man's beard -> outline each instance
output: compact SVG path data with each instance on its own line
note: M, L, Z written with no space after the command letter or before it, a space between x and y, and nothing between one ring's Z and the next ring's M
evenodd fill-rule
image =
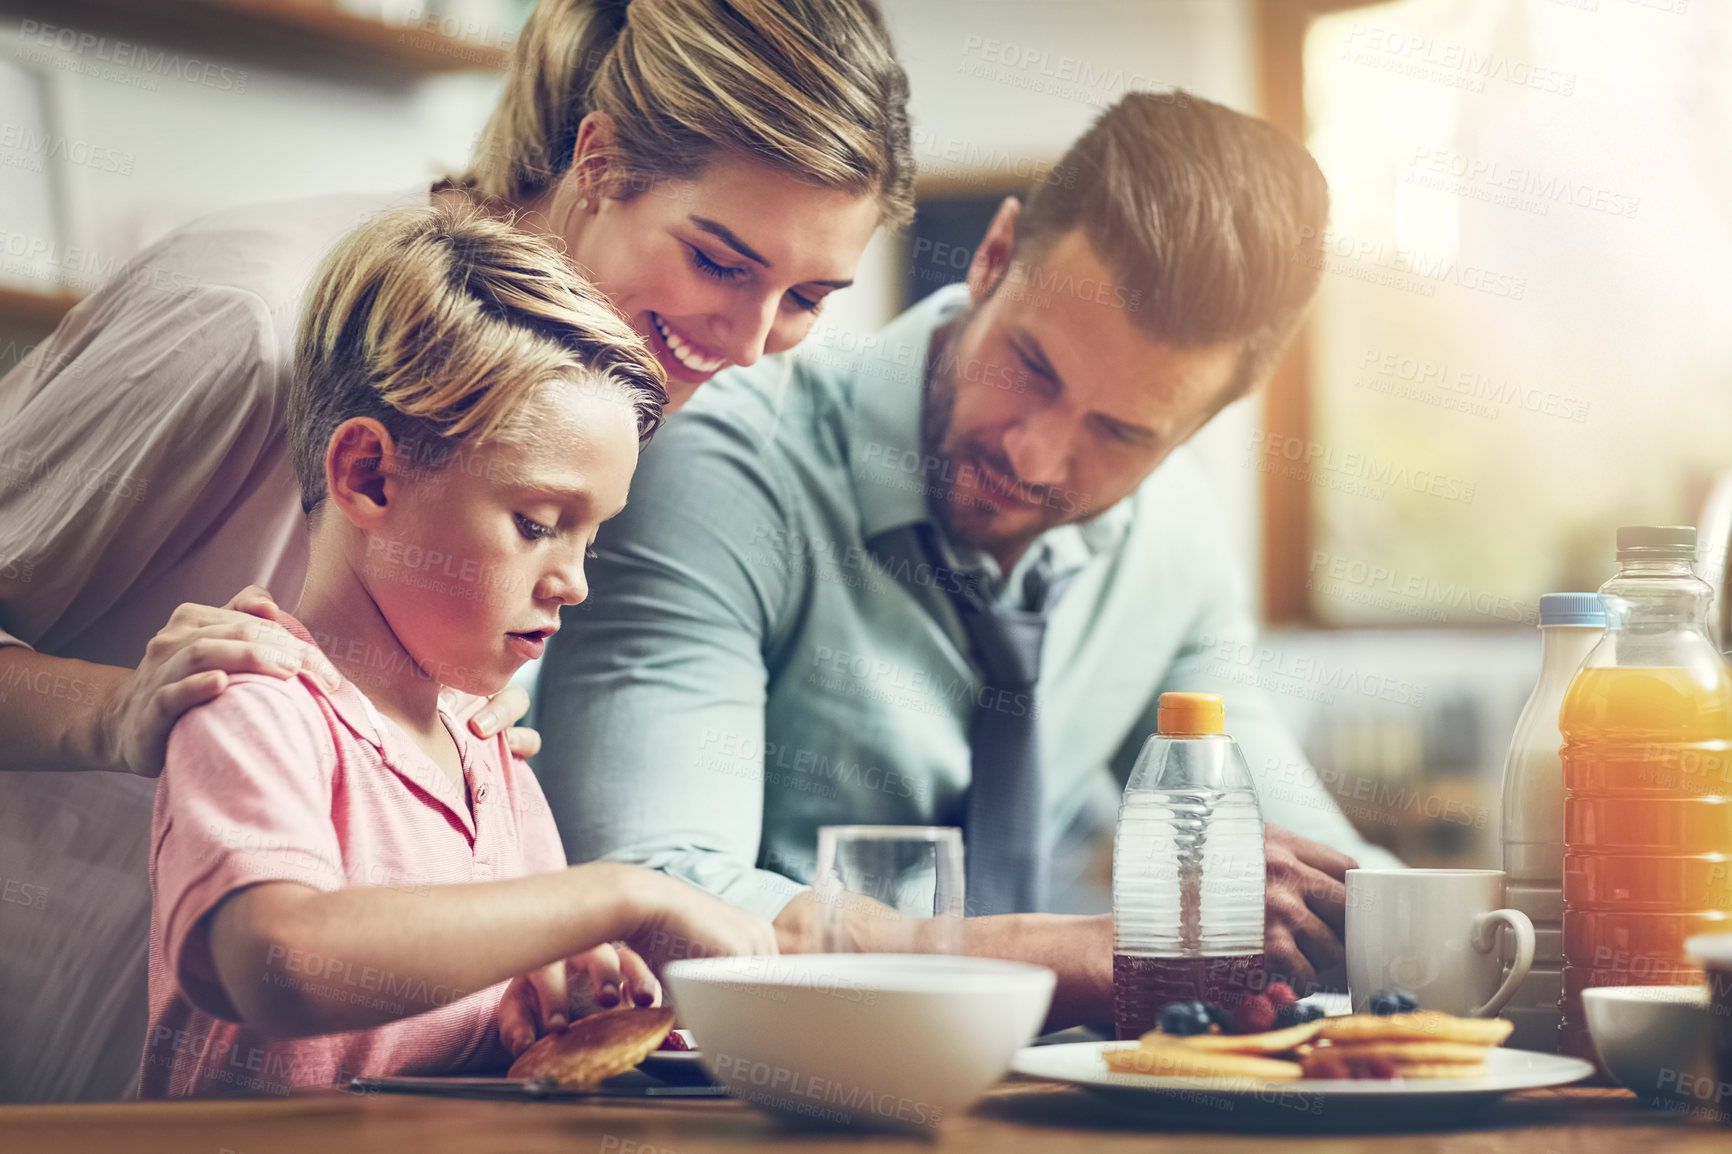
M961 461L949 455L944 447L951 431L957 396L958 357L954 351L975 312L975 306L936 333L929 349L919 426L920 446L928 510L949 541L988 550L1006 539L989 531L998 511L977 498L958 500L954 492L962 470L969 470L977 487L988 487L991 482L979 472L982 463L1002 477L1016 479L1015 468L1002 452L968 438L958 447L962 454ZM1020 531L1013 536L1033 538L1063 518L1042 517L1039 529ZM1028 489L1033 496L1044 497L1043 489ZM1042 511L1050 510L1043 499Z
M951 529L947 512L950 505L953 472L941 449L953 418L956 397L955 378L947 369L952 341L939 339L944 330L940 330L930 345L921 397L919 441L928 510L948 533Z

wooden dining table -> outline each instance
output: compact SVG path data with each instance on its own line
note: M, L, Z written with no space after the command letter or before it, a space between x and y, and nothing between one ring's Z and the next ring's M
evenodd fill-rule
M925 1136L794 1130L735 1101L614 1099L513 1103L338 1092L267 1101L199 1101L0 1107L0 1150L25 1154L440 1154L451 1152L643 1154L705 1154L747 1151L975 1151L1009 1154L1038 1151L1251 1152L1271 1147L1436 1154L1556 1151L1562 1154L1625 1154L1630 1151L1725 1152L1732 1144L1728 1127L1703 1117L1643 1108L1627 1091L1575 1088L1514 1094L1444 1128L1359 1132L1349 1129L1233 1131L1119 1115L1085 1090L1036 1081L1007 1081L994 1088L972 1109Z

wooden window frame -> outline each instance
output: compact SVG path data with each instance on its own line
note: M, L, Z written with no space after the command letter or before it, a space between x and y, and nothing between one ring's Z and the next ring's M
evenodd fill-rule
M1261 472L1262 520L1262 582L1264 619L1269 625L1325 628L1306 586L1313 536L1312 488L1303 478L1284 476L1277 469ZM1303 41L1314 17L1370 6L1385 0L1256 0L1255 14L1259 92L1264 117L1303 144L1310 134L1304 101ZM1302 324L1265 387L1262 418L1267 435L1310 443L1313 425L1310 320Z

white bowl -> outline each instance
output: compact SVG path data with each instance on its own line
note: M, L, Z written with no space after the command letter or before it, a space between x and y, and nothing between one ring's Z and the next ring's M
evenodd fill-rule
M1590 1034L1603 1063L1617 1081L1648 1104L1665 1106L1683 1102L1699 1102L1704 1091L1713 1106L1716 1085L1708 991L1699 986L1629 986L1588 988L1582 994Z
M816 954L680 960L669 965L664 976L683 1024L690 1027L705 1066L730 1092L764 1110L802 1123L861 1128L923 1130L966 1107L1007 1071L1014 1053L1032 1040L1046 1015L1056 980L1052 970L1021 963L972 957L882 954Z

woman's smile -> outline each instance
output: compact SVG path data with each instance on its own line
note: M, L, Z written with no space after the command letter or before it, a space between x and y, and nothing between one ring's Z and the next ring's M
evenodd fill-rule
M659 337L655 350L670 374L695 383L702 383L728 364L727 358L707 355L707 351L673 326L659 314L652 311L648 313L654 333ZM684 372L673 373L676 367Z

